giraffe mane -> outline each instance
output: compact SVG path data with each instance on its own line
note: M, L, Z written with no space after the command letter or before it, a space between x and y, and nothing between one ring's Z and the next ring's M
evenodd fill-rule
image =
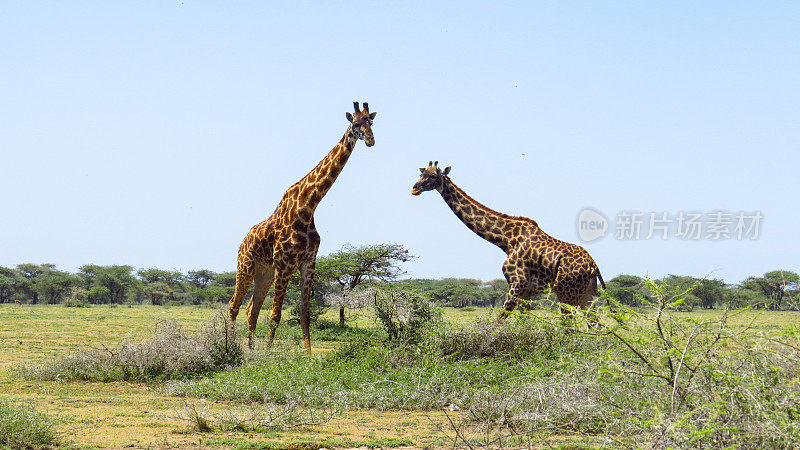
M496 211L475 200L455 184L449 177L445 176L455 190L472 204L478 207L483 212L503 219L527 222L538 228L538 224L535 220L522 216L513 216Z

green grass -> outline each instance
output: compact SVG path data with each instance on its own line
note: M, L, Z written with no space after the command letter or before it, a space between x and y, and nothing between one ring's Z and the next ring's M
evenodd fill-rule
M265 313L257 332L257 351L247 352L243 365L181 381L151 384L151 389L126 384L35 382L10 377L10 371L0 371L0 380L7 388L0 398L15 404L31 401L37 409L74 423L90 423L119 446L129 441L144 446L181 438L186 445L201 438L204 444L246 446L263 441L263 447L287 448L288 442L369 445L453 445L458 429L476 445L488 434L504 445L523 444L534 438L556 443L567 434L566 446L599 445L612 437L633 446L722 446L729 442L766 446L780 445L800 436L798 356L778 341L798 346L798 312L744 311L731 314L726 325L731 332L746 333L713 348L704 366L702 347L693 348L688 363L700 364L687 405L671 412L672 389L661 379L636 375L646 369L624 344L609 335L594 336L584 324L563 322L556 311L535 311L495 328L496 311L478 307L471 310L443 308L445 323L427 332L418 344L402 346L386 343L387 333L364 311L351 312L347 327L338 327L338 311L330 309L312 329L313 356L301 352L299 325L285 321L278 330L275 348L265 351ZM215 314L214 310L189 306L157 307L152 306L68 308L58 306L0 305L0 368L43 363L89 348L114 350L125 341L142 343L152 337L157 323L165 319L177 320L189 335ZM211 433L184 432L176 438L173 424L153 415L152 411L182 402L175 395L207 398L222 414L227 410L258 405L296 405L300 413L314 408L351 411L367 431L377 423L374 414L389 416L400 410L419 421L421 410L435 418L438 429L418 438L389 433L350 432L343 438L339 429L306 428L314 433L290 427L276 435L254 424L246 432L261 437L227 436L218 421L210 419ZM664 371L662 349L645 328L653 312L641 309L619 333ZM670 330L681 344L687 342L679 331L722 318L720 310L686 312L671 312ZM454 423L442 422L441 407L452 403L461 409L450 414ZM159 437L159 442L135 434L137 429ZM244 319L236 324L242 338L247 331ZM129 406L132 392L136 392L135 410ZM688 343L707 345L703 336ZM511 427L525 436L510 436ZM92 410L92 416L80 417L84 410ZM118 419L101 425L110 416ZM84 434L77 442L90 441Z
M23 366L18 369L19 376L29 380L82 381L131 381L152 382L197 377L203 374L221 370L229 366L239 365L243 359L243 348L234 331L229 329L227 313L219 311L193 334L186 333L178 322L171 320L160 321L150 339L126 342L118 347L105 346L101 349L87 349L43 363Z
M193 382L171 383L169 393L229 401L279 403L298 400L303 407L341 406L347 409L382 410L436 410L449 403L464 404L479 389L501 389L508 380L518 380L539 375L539 369L535 365L509 364L505 361L492 359L442 361L437 354L422 354L414 348L393 348L378 343L366 344L359 348L345 348L320 357L308 356L298 352L275 351L263 354L241 367Z
M754 315L751 311L735 313L730 323L722 323L723 312L667 313L657 326L653 312L625 310L612 316L598 315L609 328L593 328L581 320L567 320L551 312L526 314L499 324L493 319L435 325L414 345L398 345L365 336L339 345L335 351L317 357L284 348L252 355L246 365L196 381L170 383L169 393L227 401L275 404L295 402L305 408L337 407L360 410L437 410L448 404L469 412L471 419L453 427L475 427L479 423L515 423L514 429L529 437L557 427L583 435L628 435L631 443L669 445L738 445L748 441L768 446L783 445L800 437L800 421L793 406L800 400L796 354L799 343L789 314ZM526 438L508 434L506 444Z
M84 350L88 347L115 346L125 341L138 340L151 336L158 321L169 319L179 321L187 332L193 332L214 313L212 309L188 306L172 307L137 305L130 308L126 306L93 305L89 308L65 308L58 305L22 305L0 304L0 322L4 324L0 329L0 371L17 364L35 362Z

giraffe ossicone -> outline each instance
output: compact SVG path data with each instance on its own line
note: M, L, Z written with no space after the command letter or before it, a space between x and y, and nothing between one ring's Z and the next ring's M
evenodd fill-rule
M454 213L464 224L479 236L502 249L508 256L502 267L503 273L510 286L503 307L502 318L516 307L518 300L529 300L532 296L542 292L549 285L561 303L586 308L590 299L598 294L597 281L605 288L598 266L583 247L553 238L543 231L534 220L524 217L512 216L497 212L472 199L449 178L450 166L443 170L438 167L438 161L432 162L426 167L420 168L421 176L412 189L412 194L417 195L430 190L437 190Z
M274 285L273 299L267 345L272 344L277 326L280 322L282 306L289 280L296 270L300 269L301 285L300 323L303 332L304 348L310 352L310 298L312 293L316 256L320 243L320 237L314 224L314 212L319 203L334 183L350 156L358 140L363 140L368 147L374 146L375 141L371 126L377 113L370 113L366 101L360 109L358 102L354 102L354 115L347 111L346 116L350 123L343 136L330 152L305 176L287 189L273 213L265 220L253 226L243 240L238 250L235 292L229 302L230 322L233 326L244 298L251 285L255 282L253 294L247 306L249 333L249 347L253 348L253 338L260 311L270 287Z

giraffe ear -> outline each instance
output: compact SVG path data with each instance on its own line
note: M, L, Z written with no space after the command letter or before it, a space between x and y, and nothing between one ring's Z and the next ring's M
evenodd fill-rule
M426 169L427 168L420 168L418 169L422 172L420 173L425 173Z
M346 113L346 117L349 122L352 122L353 120L353 115L351 113L347 112Z
M448 166L444 169L443 174L446 175L450 172L451 168L452 167Z
M375 112L373 112L369 114L369 119L372 120L374 119L377 113Z

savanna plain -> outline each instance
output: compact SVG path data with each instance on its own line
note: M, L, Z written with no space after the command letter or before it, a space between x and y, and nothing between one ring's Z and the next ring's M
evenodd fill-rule
M290 320L280 325L273 348L265 348L265 325L258 326L254 350L248 350L245 321L239 320L234 334L225 327L226 311L201 306L97 305L78 307L0 304L0 425L11 437L3 443L12 447L138 448L173 447L262 448L344 448L361 447L440 448L510 447L519 448L793 448L800 444L800 330L796 311L737 310L677 311L666 299L641 308L603 307L565 317L554 308L521 312L498 324L495 310L487 308L440 308L414 304L395 310L350 309L347 327L339 327L335 311L324 312L313 324L311 356L301 350L299 326Z

